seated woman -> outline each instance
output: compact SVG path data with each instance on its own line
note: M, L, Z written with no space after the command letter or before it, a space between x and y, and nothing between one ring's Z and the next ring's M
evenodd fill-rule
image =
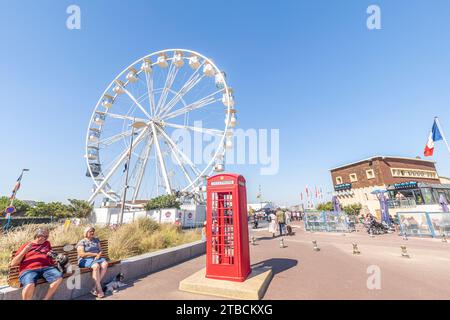
M62 274L55 266L53 259L49 255L52 250L49 240L48 242L49 233L48 229L40 228L35 232L33 241L26 243L21 246L12 260L11 265L12 267L19 266L19 280L23 287L22 294L23 300L30 300L32 299L36 283L38 279L43 277L50 285L48 290L43 300L49 300L54 294L62 281Z
M92 277L95 283L94 287L91 291L92 294L99 298L103 298L104 296L103 289L102 291L101 281L105 275L108 267L108 263L105 258L101 258L102 251L101 250L100 240L94 237L95 228L89 226L84 233L85 238L79 241L77 245L78 260L78 264L80 268L92 268Z

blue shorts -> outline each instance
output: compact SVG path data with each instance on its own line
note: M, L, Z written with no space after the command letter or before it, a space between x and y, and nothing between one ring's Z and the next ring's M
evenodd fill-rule
M36 283L40 278L44 278L48 283L52 283L61 278L62 278L62 274L61 273L57 268L53 267L47 267L38 269L31 270L27 270L22 273L19 278L20 283L25 287L26 286L32 283L36 284Z
M96 259L92 257L90 258L84 258L80 259L78 264L80 268L90 268L95 264L97 263L100 264L107 261L106 260L105 258Z

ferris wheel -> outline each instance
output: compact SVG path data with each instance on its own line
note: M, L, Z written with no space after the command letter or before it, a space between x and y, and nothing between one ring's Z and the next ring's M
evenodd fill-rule
M219 172L224 170L224 156L227 149L232 148L233 129L236 124L236 112L232 88L227 85L225 73L210 59L197 52L183 49L167 49L150 54L137 60L119 74L108 86L96 104L89 123L86 139L86 149L87 175L93 179L93 191L88 201L92 202L100 193L115 202L122 202L125 189L127 189L125 205L129 207L137 206L141 202L162 194L198 193L206 178L214 171Z

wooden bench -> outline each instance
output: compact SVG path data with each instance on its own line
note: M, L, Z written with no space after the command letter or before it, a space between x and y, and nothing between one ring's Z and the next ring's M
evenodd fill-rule
M72 265L72 272L62 274L64 278L70 277L75 272L74 267L78 268L78 264L76 244L71 244L74 246L73 250L66 252L63 249L64 246L56 246L52 247L53 251L57 252L59 254L61 253L66 255L69 260L69 264ZM19 279L19 267L11 267L10 265L8 272L7 281L9 286L16 288L20 288L21 286ZM110 260L109 255L108 240L101 240L100 242L102 250L102 254L101 257L107 259L109 267L120 263L120 260L112 261ZM79 268L80 273L90 272L92 270L89 268ZM42 278L38 280L37 284L41 284L47 282ZM11 260L13 259L17 251L13 251L11 254Z

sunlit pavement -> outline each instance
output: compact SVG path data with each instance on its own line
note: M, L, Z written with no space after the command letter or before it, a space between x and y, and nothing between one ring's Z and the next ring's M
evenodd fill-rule
M363 230L347 234L337 233L312 233L304 231L302 222L293 222L295 235L283 237L285 248L280 248L280 237L273 238L266 228L250 229L250 237L255 236L256 245L250 245L252 264L264 264L272 267L275 275L263 299L428 299L450 299L450 242L445 243L438 239L409 237L406 241L396 234L390 234L371 237ZM216 297L199 295L178 291L179 282L205 266L205 255L139 279L128 281L130 286L104 298L108 299L188 299L193 300L220 299ZM402 257L400 245L406 245L410 258ZM352 255L353 243L357 244L361 255ZM313 251L313 240L317 241L320 251ZM94 299L91 295L82 299Z

